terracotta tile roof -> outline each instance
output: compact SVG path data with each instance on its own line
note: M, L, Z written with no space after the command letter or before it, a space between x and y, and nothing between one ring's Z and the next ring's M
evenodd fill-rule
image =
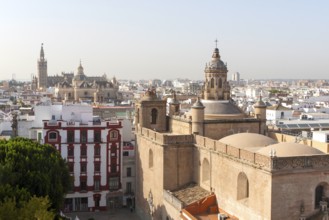
M194 183L191 183L171 193L178 199L184 203L184 205L187 205L197 201L211 194L212 193L202 188Z

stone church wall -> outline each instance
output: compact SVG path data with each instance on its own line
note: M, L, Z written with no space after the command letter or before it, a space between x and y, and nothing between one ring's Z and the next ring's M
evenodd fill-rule
M305 213L312 213L316 212L315 205L315 190L318 185L322 183L326 185L325 193L328 198L328 189L329 177L324 173L320 171L316 172L312 169L302 173L300 169L295 169L297 170L287 173L282 173L274 174L272 180L272 184L273 188L272 197L273 202L272 207L272 219L297 219L300 215L300 211L302 203L304 205ZM274 202L279 201L281 202Z
M136 206L139 215L143 217L143 219L148 219L150 216L150 209L147 200L151 192L153 198L154 210L154 219L160 219L162 206L164 174L163 176L163 166L164 162L163 157L163 147L152 140L144 137L140 135L137 139L137 155L140 155L136 159L136 176L138 176L136 184ZM153 157L152 162L153 165L150 168L150 151ZM141 213L143 209L145 212Z
M176 144L174 145L164 146L164 174L166 178L164 180L164 189L169 190L174 190L183 186L193 181L193 145L189 144Z
M209 151L209 149L195 148L195 177L200 186L216 194L218 205L223 209L240 217L240 219L271 219L271 209L270 211L271 203L271 175L268 173L240 162L239 161L219 153ZM247 197L238 200L238 193L240 185L238 183L238 177L240 173L245 174L248 180L249 189ZM209 170L209 181L203 181L203 161L208 160L210 165ZM239 150L238 148L229 148L233 151L237 151L232 154L238 154Z
M172 118L170 121L170 126L169 130L173 132L171 133L182 134L190 134L192 130L191 125L189 122L178 119Z

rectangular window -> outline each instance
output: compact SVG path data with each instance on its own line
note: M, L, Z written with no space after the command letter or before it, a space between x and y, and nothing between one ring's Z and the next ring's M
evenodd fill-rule
M123 154L123 156L129 156L129 152L128 151L124 151Z
M132 191L132 186L131 182L126 182L126 193L131 193Z
M86 180L82 179L84 180L80 180L80 190L83 191L87 191L87 185Z
M68 157L73 157L74 155L74 147L72 146L68 146Z
M117 169L116 170L117 166L116 164L113 164L109 167L111 167L111 173L116 173Z
M96 143L100 143L101 141L101 131L95 130L94 133L94 142Z
M109 180L109 190L117 190L119 187L119 177L110 177Z
M87 155L87 147L85 146L81 146L80 151L81 149L81 157L86 157Z
M71 163L68 163L69 172L72 173L74 172L74 163L70 162Z
M85 130L81 130L80 135L80 139L81 143L87 143L87 131Z
M100 189L100 180L96 179L94 181L94 189L95 191L99 191Z
M87 164L85 163L81 163L80 165L81 169L81 173L86 173L87 169Z
M74 130L68 130L67 133L67 142L70 143L74 143L75 136L74 133L75 133Z
M94 156L100 156L100 146L95 146L94 149Z
M83 211L87 211L88 209L88 198L81 198L81 210Z
M100 163L98 162L97 161L94 165L95 172L100 172Z
M131 177L131 170L132 172L131 167L128 167L126 171L127 171L127 177Z

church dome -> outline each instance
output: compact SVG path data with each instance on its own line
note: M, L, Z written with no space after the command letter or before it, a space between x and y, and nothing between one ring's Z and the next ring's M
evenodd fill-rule
M85 75L83 74L84 75L81 74L77 74L79 75L75 75L73 79L75 81L85 81L87 79Z
M77 70L78 70L77 73L78 74L74 76L73 80L76 81L83 81L87 80L87 78L84 73L84 68L83 68L80 60L80 64Z
M215 48L213 53L211 61L208 63L206 65L205 71L207 72L211 72L215 70L227 71L227 67L224 63L220 58L220 56L218 48Z
M202 103L205 108L205 113L206 117L211 118L234 117L245 117L245 115L243 111L231 101L229 100L209 100L201 99Z
M223 143L234 147L243 148L245 148L266 147L266 146L275 144L278 142L273 139L263 135L255 133L237 133L239 134L235 134L227 136L219 140L219 141Z
M324 155L325 153L315 148L305 145L296 143L286 142L281 142L281 143L270 145L257 151L259 153L268 156L270 156L270 152L274 152L275 156L280 157L286 157L303 156L320 155Z

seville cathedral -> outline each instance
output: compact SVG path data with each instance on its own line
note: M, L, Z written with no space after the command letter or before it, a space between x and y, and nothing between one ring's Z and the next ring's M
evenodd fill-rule
M296 143L278 142L270 137L266 127L266 106L260 97L258 102L254 106L255 112L254 116L247 115L232 102L230 96L230 87L227 81L227 67L221 59L218 48L215 48L210 62L205 65L205 79L202 93L189 111L184 114L180 112L180 105L174 95L171 102L167 105L166 100L160 100L154 90L150 90L135 104L135 129L137 146L136 159L136 211L144 219L202 219L192 217L200 214L202 210L206 213L218 215L218 219L241 219L245 220L266 219L282 220L287 219L296 219L305 220L326 206L329 194L329 156L321 151L305 145Z
M55 87L55 97L60 101L87 102L109 102L113 101L120 100L120 94L118 93L119 87L119 83L114 76L109 82L105 74L102 76L97 76L89 77L84 74L84 69L81 64L81 60L75 76L74 73L62 73L62 75L48 76L47 69L47 61L44 53L43 44L42 44L40 53L40 57L38 61L38 76L33 78L32 82L34 91L36 88L40 91L44 91L49 87Z

